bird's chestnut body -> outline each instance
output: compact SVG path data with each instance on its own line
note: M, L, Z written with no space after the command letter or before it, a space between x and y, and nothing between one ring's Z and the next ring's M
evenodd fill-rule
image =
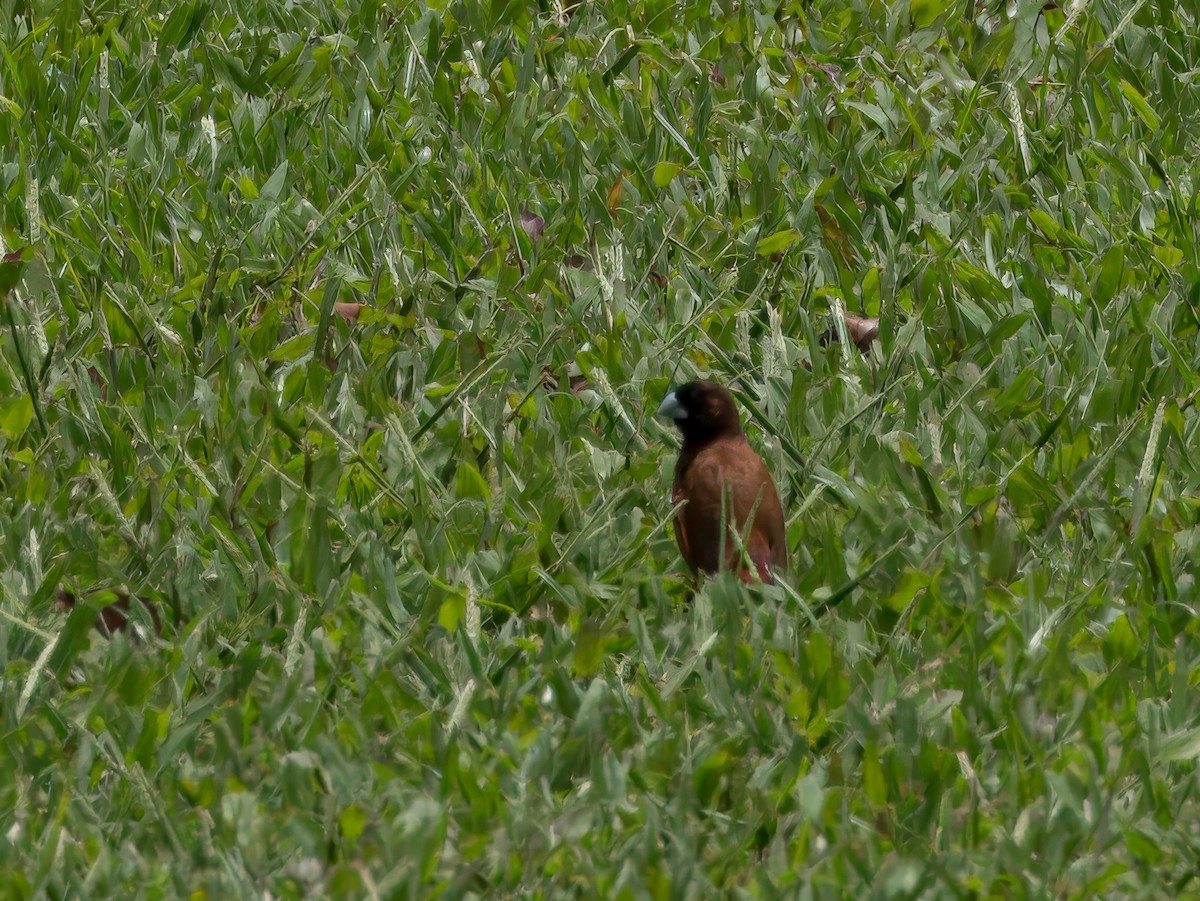
M773 572L784 572L787 562L785 526L779 496L766 464L747 442L732 395L723 387L711 381L692 381L667 394L658 413L674 420L683 435L683 445L676 466L672 494L673 503L685 502L675 521L676 539L685 561L694 572L714 573L725 567L739 571L743 580L753 581L753 574L744 566L739 537L759 579L773 583Z

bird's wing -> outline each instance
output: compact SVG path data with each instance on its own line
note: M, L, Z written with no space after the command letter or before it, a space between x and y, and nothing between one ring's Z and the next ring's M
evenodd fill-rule
M745 440L717 442L697 454L677 483L675 497L688 499L680 514L677 530L681 551L692 568L714 573L719 566L736 567L739 562L738 538L742 540L763 581L770 581L770 569L786 568L786 554L782 511L777 492L766 465ZM737 537L722 529L723 521L726 526L737 530Z

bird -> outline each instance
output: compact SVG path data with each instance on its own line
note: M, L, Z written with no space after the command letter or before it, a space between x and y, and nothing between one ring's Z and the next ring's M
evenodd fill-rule
M684 440L675 468L671 503L685 502L675 518L674 529L680 552L692 572L714 574L721 568L736 570L744 582L774 583L774 574L787 570L786 530L778 491L765 463L747 441L732 394L719 383L695 379L668 392L657 413L674 421ZM740 545L744 546L754 570L745 567Z

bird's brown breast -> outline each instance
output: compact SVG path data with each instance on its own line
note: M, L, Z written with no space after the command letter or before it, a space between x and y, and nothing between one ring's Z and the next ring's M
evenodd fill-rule
M750 576L743 568L739 536L762 581L772 581L771 570L783 571L786 567L785 529L780 501L772 478L764 462L741 435L718 439L691 453L682 454L677 464L673 493L674 502L687 501L676 520L676 537L683 557L692 570L713 573L723 567L742 570L743 578Z

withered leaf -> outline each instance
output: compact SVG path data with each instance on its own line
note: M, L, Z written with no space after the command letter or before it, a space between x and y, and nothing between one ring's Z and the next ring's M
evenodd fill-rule
M607 195L607 205L610 213L615 219L621 203L623 192L623 180L626 175L630 174L630 170L624 169L618 175Z
M866 353L870 351L872 343L877 339L879 331L879 317L862 317L850 314L844 314L844 321L847 337L861 352ZM819 338L820 345L824 346L839 340L838 330L834 327L829 327Z
M126 629L128 625L131 596L124 592L118 592L116 601L98 610L94 628L103 635L110 636L116 632ZM71 611L77 604L76 594L60 587L56 595L56 602L61 609ZM153 623L156 634L162 635L162 623L155 606L139 597L136 601L148 612Z
M25 265L32 256L32 248L24 247L19 250L4 254L0 259L0 303L20 280L22 271Z
M531 240L536 241L542 238L545 230L545 220L541 217L523 208L520 213L519 218L519 224L523 231L528 235Z

